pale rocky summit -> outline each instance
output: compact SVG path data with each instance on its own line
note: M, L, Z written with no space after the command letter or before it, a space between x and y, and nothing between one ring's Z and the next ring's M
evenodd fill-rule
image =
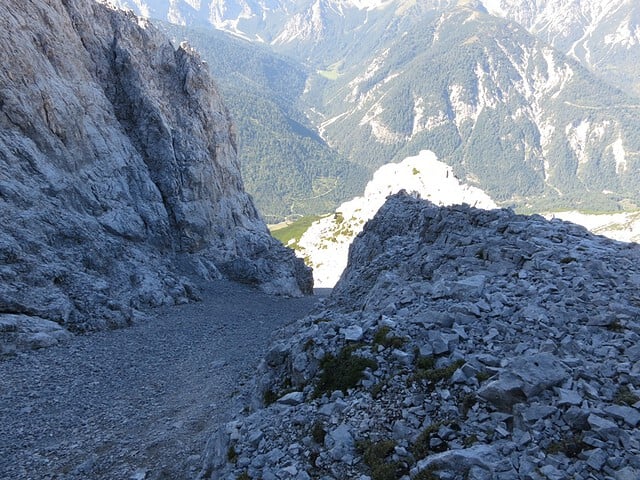
M310 270L271 237L244 189L237 160L234 127L204 63L185 45L176 48L147 22L91 1L71 0L31 1L2 0L0 66L0 257L0 313L53 321L75 331L126 325L145 307L183 302L198 296L193 286L183 275L194 273L209 279L223 274L240 281L258 284L267 292L298 295L312 291ZM2 331L17 330L26 323L11 318L0 321Z
M640 243L640 212L629 212L602 214L589 214L576 211L565 211L561 212L545 213L544 216L550 219L557 218L579 224L583 226L593 233L606 236L612 239L627 242L631 242Z
M437 156L431 151L423 150L418 155L407 157L399 163L389 163L379 168L368 183L362 196L343 203L337 208L335 214L324 217L314 222L305 232L295 246L297 255L305 259L313 269L314 283L319 288L331 288L335 285L347 264L348 251L352 241L362 230L365 223L373 217L389 195L405 190L416 194L438 205L468 204L480 208L496 208L494 201L481 189L464 183L455 177L452 167L438 160Z
M492 479L638 479L640 472L640 247L593 235L582 227L567 222L518 215L508 210L481 210L466 206L439 207L406 194L392 195L353 243L346 271L322 309L289 327L265 358L256 378L253 403L212 437L202 478L303 479Z

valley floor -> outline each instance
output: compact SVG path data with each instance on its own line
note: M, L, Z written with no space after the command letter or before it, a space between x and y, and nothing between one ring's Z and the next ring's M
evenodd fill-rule
M247 381L265 352L276 329L306 315L318 301L318 297L291 299L269 296L247 286L220 281L212 284L203 293L203 302L162 309L157 312L157 317L126 329L77 337L65 345L0 359L0 478L23 479L189 479L197 475L208 434L227 419L234 402L233 398Z

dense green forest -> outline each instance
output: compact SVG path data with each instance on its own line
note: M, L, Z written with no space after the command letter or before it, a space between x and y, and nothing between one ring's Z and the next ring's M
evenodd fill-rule
M177 42L185 40L196 49L207 63L218 84L238 131L239 152L246 189L253 197L266 222L275 223L284 219L294 219L304 215L325 213L331 211L342 201L360 193L369 175L369 168L349 162L318 135L303 112L301 101L309 71L298 62L276 54L268 49L211 29L187 28L163 23L164 30Z

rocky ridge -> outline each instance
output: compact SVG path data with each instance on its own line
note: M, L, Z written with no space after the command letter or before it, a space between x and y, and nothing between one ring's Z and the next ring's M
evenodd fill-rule
M75 331L117 327L130 323L147 307L186 302L199 296L187 274L210 279L222 276L259 285L267 292L298 295L312 291L311 271L270 235L244 188L238 165L234 127L206 66L186 44L176 48L148 22L97 3L76 0L28 1L5 0L0 30L4 47L0 53L0 223L0 333L4 344L18 340L30 343L34 321L49 329L49 320Z
M286 329L262 362L255 383L253 404L212 436L201 478L308 479L545 479L636 479L640 474L640 295L640 248L597 236L569 222L517 215L507 209L485 211L466 206L438 207L403 193L391 197L352 245L347 270L322 309Z
M399 163L386 164L377 170L365 188L364 194L340 205L336 210L335 214L319 219L311 225L294 245L297 255L306 259L307 264L313 268L314 286L322 288L333 288L347 264L348 251L352 241L361 231L364 224L373 217L389 195L405 190L416 194L438 205L467 204L481 208L493 208L497 206L490 197L480 189L461 182L454 175L453 168L438 160L434 153L424 149L417 155L408 157Z
M623 90L632 90L637 97L639 90L631 66L636 64L640 49L639 6L631 0L613 0L605 3L592 0L583 0L577 3L566 0L548 0L536 2L523 2L508 0L483 0L483 4L491 14L514 20L545 41L576 59L600 76Z

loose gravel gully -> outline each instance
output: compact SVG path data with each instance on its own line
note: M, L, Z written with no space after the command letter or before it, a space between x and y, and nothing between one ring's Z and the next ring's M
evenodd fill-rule
M226 419L234 402L233 397L249 379L277 329L308 314L320 297L290 299L265 295L252 287L219 280L203 290L203 302L158 309L149 320L125 329L79 336L65 345L0 359L0 479L106 479L156 480L161 479L190 479L197 475L208 434Z

